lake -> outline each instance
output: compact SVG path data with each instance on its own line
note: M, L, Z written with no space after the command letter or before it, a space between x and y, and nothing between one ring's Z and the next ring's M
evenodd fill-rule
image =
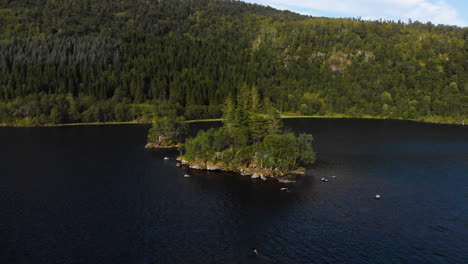
M273 181L252 180L235 174L211 172L190 172L191 178L184 178L185 171L175 166L176 150L149 151L144 148L148 126L137 125L117 126L87 126L44 128L0 128L0 263L281 263L468 263L468 127L419 123L406 121L338 119L291 119L284 122L288 131L313 133L315 139L314 148L318 155L318 161L296 184L290 185L291 193L281 192L283 185ZM191 132L217 124L213 123L192 124ZM329 183L320 182L321 177L331 178ZM373 199L376 194L382 195L381 201ZM253 249L257 249L261 256L253 255ZM165 155L172 159L164 162Z

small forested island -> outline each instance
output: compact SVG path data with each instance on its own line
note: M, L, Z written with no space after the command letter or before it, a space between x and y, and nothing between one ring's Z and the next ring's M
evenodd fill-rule
M151 129L149 130L148 137L148 142L145 147L149 149L166 148L176 148L180 146L180 142L183 137L186 133L187 129L187 124L185 118L176 116L175 112L170 112L170 114L163 116L156 116L156 118Z
M278 178L282 181L288 181L297 175L305 174L305 169L299 166L312 165L315 161L315 154L312 148L313 135L303 134L297 136L292 133L281 133L282 123L279 112L268 99L261 100L257 88L244 85L239 91L236 101L230 97L226 100L223 119L224 125L219 128L212 128L206 131L200 131L196 137L187 139L184 144L180 144L182 135L186 132L186 126L183 118L177 117L172 112L167 116L157 118L149 132L147 148L181 147L183 155L177 158L181 163L193 169L231 171L257 178L266 179L270 177Z

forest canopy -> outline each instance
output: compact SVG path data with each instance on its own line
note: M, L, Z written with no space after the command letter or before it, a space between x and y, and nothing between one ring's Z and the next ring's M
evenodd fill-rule
M222 106L228 98L236 98L243 86L256 87L261 101L270 101L280 112L307 115L343 115L355 117L367 116L460 122L468 116L468 28L416 22L388 21L364 21L360 19L335 19L312 17L238 1L220 0L20 0L0 0L0 123L35 125L61 123L153 120L156 105L168 104L180 115L188 119L219 118L222 114Z

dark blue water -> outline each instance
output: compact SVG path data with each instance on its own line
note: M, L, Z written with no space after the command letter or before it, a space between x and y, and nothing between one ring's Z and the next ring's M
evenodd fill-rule
M468 263L468 127L436 125L384 120L287 120L286 125L292 131L313 133L319 160L292 188L291 193L279 192L283 185L273 182L258 182L232 174L193 172L190 179L183 178L184 171L175 167L175 160L164 161L163 156L176 157L177 151L146 151L143 147L148 126L114 126L46 128L0 128L0 263L269 263ZM320 178L333 176L338 177L328 183L321 183ZM258 257L251 252L255 247L262 255ZM377 193L383 195L380 201L372 199ZM210 124L194 125L195 130Z

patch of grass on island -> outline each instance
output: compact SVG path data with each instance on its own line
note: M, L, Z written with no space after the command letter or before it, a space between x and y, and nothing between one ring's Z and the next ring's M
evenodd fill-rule
M221 118L216 118L218 119L203 119L189 120L185 122L189 123L193 123L208 122L221 122L225 120Z

